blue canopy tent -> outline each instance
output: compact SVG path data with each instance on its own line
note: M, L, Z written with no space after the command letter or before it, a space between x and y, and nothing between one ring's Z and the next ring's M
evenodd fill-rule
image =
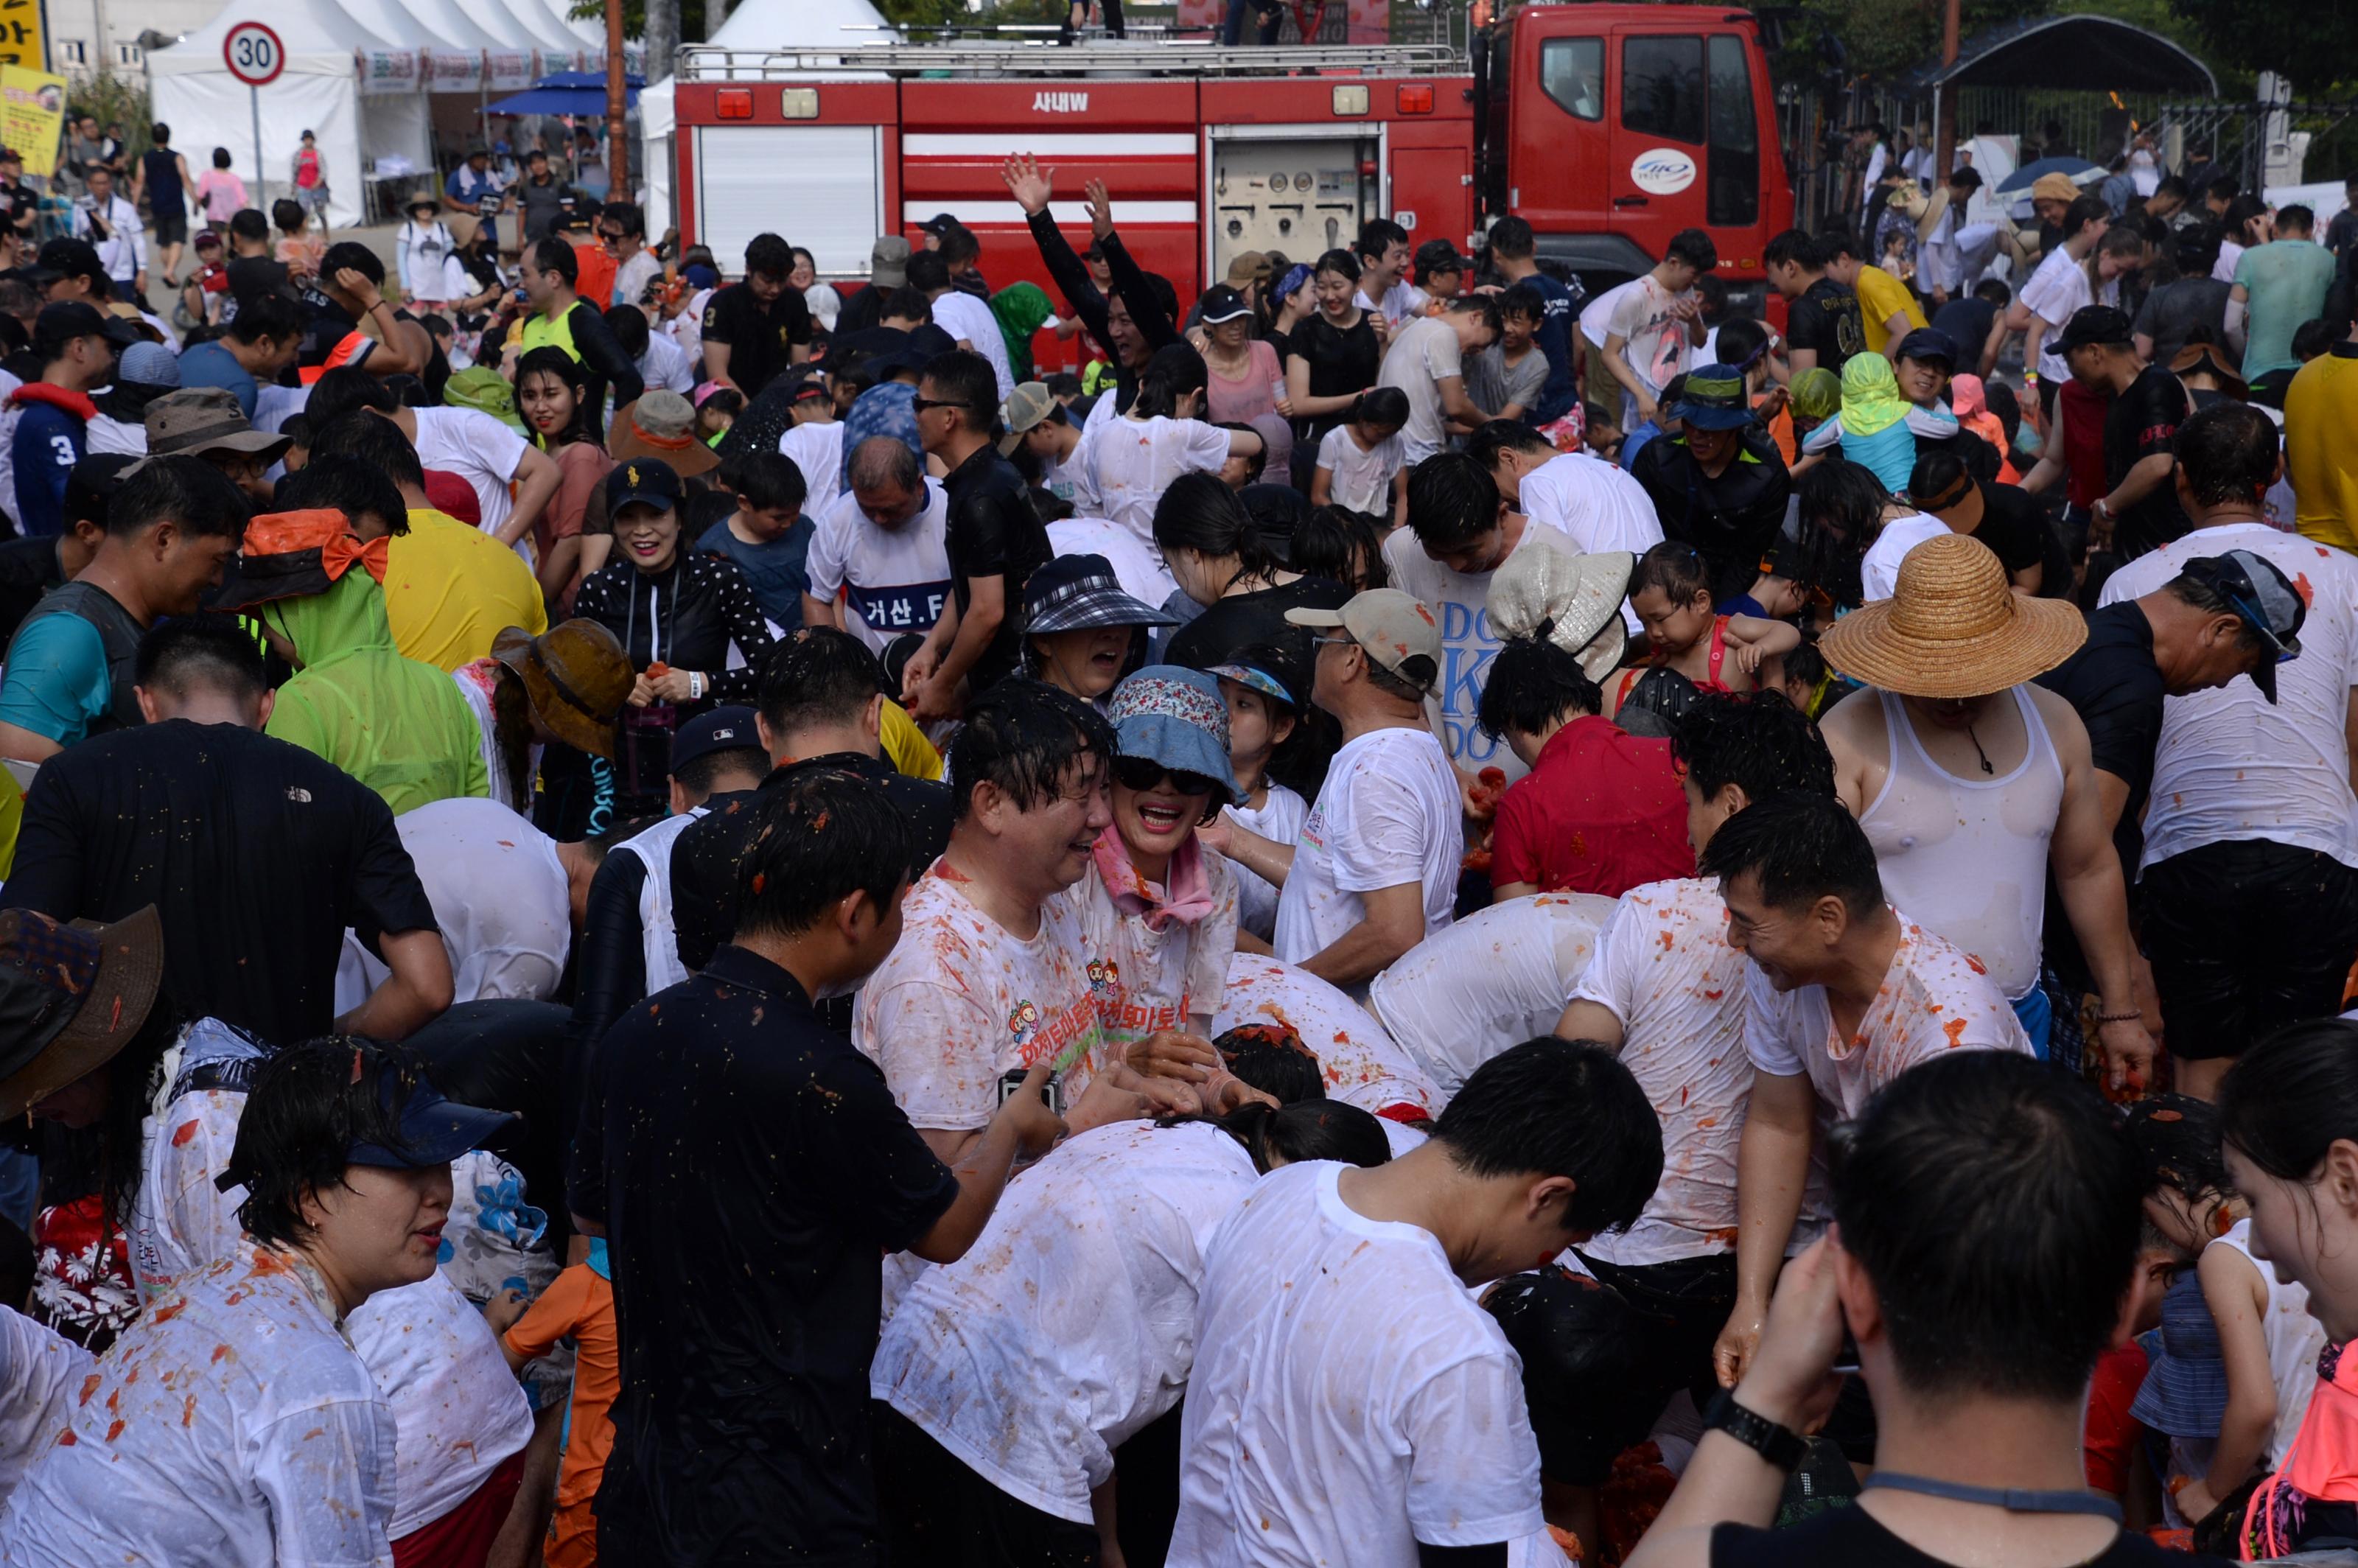
M583 117L602 116L606 111L606 80L602 74L591 72L553 72L539 79L531 89L486 105L485 114L522 115L533 114ZM645 85L644 77L633 73L625 76L626 108L635 108L640 89Z

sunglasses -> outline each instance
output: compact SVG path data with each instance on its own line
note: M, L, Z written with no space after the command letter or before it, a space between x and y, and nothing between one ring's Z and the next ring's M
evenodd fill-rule
M1142 793L1154 789L1167 778L1177 792L1188 795L1208 795L1220 786L1216 781L1195 773L1173 769L1152 758L1121 755L1112 760L1111 770L1115 781L1126 789Z
M919 413L936 408L957 408L973 411L974 406L961 401L932 399L915 395L910 402L913 412Z

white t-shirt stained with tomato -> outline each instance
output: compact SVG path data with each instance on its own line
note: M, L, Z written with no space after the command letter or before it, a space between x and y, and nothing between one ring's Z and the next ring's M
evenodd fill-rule
M1298 966L1340 939L1365 919L1364 893L1412 882L1421 883L1427 938L1453 919L1463 849L1462 806L1455 774L1437 738L1422 726L1374 730L1340 748L1296 843L1294 859L1280 899L1273 946L1277 958Z
M1081 470L1086 485L1096 497L1099 513L1152 546L1153 511L1161 496L1175 479L1191 471L1217 471L1228 460L1233 432L1201 420L1156 416L1143 419L1118 416L1086 430L1072 462Z
M1419 1546L1476 1546L1516 1540L1542 1530L1538 1450L1526 1414L1520 1362L1497 1324L1458 1281L1434 1235L1414 1225L1372 1220L1353 1210L1339 1195L1340 1164L1319 1162L1284 1167L1264 1180L1215 1234L1206 1251L1195 1358L1183 1412L1181 1502L1168 1560L1173 1568L1416 1568Z
M1807 1072L1823 1107L1835 1118L1856 1118L1873 1095L1912 1066L1953 1049L1995 1049L2031 1054L2031 1046L2010 1004L1973 957L1894 909L1901 935L1877 995L1849 1040L1837 1040L1825 989L1814 985L1779 993L1755 964L1746 964L1746 1046L1757 1071L1787 1077Z
M1045 1057L1051 1061L1068 1106L1077 1101L1103 1064L1104 1038L1087 969L1090 953L1086 929L1069 892L1043 905L1038 931L1028 940L1003 928L966 895L964 875L939 860L904 901L902 938L860 991L853 1024L853 1043L882 1068L896 1101L919 1130L980 1130L998 1114L1000 1078Z
M1611 1012L1624 1030L1620 1058L1645 1089L1661 1123L1665 1155L1663 1178L1638 1221L1625 1233L1598 1236L1582 1249L1607 1261L1633 1267L1734 1251L1736 1224L1736 1156L1754 1073L1744 1037L1748 960L1725 941L1726 911L1714 879L1675 879L1642 884L1624 893L1595 939L1595 957L1567 999L1591 1001Z
M1390 1108L1406 1108L1430 1116L1438 1114L1446 1098L1417 1060L1388 1033L1381 1023L1346 992L1314 975L1260 955L1238 952L1229 962L1223 1004L1212 1022L1215 1035L1246 1025L1291 1027L1319 1061L1328 1098L1379 1115Z
M1553 1033L1572 989L1590 966L1598 931L1617 907L1614 900L1595 894L1559 892L1526 896L1490 905L1433 935L1377 975L1369 987L1369 1008L1392 1037L1434 1082L1445 1102L1482 1064L1512 1046Z
M416 447L422 468L459 474L477 494L482 532L496 534L514 512L510 483L527 447L523 438L494 416L471 408L426 407L410 410L416 421Z

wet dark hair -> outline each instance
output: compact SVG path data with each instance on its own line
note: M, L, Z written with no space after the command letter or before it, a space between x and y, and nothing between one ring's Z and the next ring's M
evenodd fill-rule
M2278 1029L2247 1049L2223 1078L2218 1101L2223 1139L2264 1173L2288 1182L2307 1183L2315 1175L2335 1141L2358 1138L2358 1022L2323 1017Z
M634 361L647 352L650 341L650 330L646 314L633 303L611 307L604 312L603 319L626 356Z
M1255 1101L1217 1119L1177 1114L1158 1119L1156 1126L1165 1128L1206 1123L1219 1127L1245 1148L1258 1171L1265 1174L1279 1162L1336 1162L1367 1168L1389 1162L1390 1144L1376 1117L1361 1108L1339 1102L1319 1099L1274 1108Z
M1871 469L1830 455L1804 473L1799 481L1800 549L1796 576L1806 588L1822 592L1838 608L1855 608L1864 601L1862 559L1876 537L1888 493Z
M177 524L184 535L193 537L242 536L251 513L243 493L211 463L189 454L172 454L146 460L124 477L107 504L107 533L111 538L127 538L168 520Z
M1362 269L1357 256L1348 248L1338 248L1326 251L1319 256L1313 268L1314 277L1318 275L1332 272L1342 276L1356 284L1360 277Z
M1157 501L1151 525L1154 541L1160 550L1192 549L1212 558L1237 558L1247 577L1268 577L1276 568L1258 524L1237 496L1215 473L1198 470L1178 476Z
M1763 251L1763 265L1797 265L1809 271L1823 270L1827 259L1823 250L1813 237L1801 229L1794 228L1783 232L1771 238Z
M1688 604L1698 595L1710 596L1711 576L1702 556L1690 546L1677 541L1666 541L1650 546L1637 561L1628 586L1630 598L1650 589L1661 591L1674 605Z
M304 328L300 313L293 302L275 294L261 294L245 299L233 321L225 329L227 336L250 346L267 337L281 343L298 337Z
M806 626L775 643L763 668L759 689L759 713L773 740L781 741L798 732L815 728L855 724L883 688L882 665L874 653L856 636L836 628Z
M340 452L316 452L302 469L281 479L275 489L273 505L278 511L329 509L341 513L356 531L361 517L373 515L384 523L391 535L405 535L409 530L407 509L395 480L383 469L358 457Z
M779 451L757 451L739 457L726 466L726 477L740 501L756 509L792 512L798 514L807 498L807 484L798 464Z
M600 419L600 408L588 397L589 384L587 368L567 350L549 343L528 351L517 361L514 385L519 394L525 378L536 374L553 375L572 389L577 399L573 418L544 449L551 450L580 440L603 449L603 440ZM536 431L530 431L527 438L537 442L540 438Z
M1409 237L1406 229L1397 222L1382 218L1372 218L1363 223L1354 248L1359 256L1374 259L1379 258L1393 244L1406 243Z
M136 651L134 679L136 686L178 695L198 685L246 700L257 696L268 686L264 658L255 638L233 616L215 612L168 618L143 633Z
M1884 904L1884 895L1873 847L1850 812L1834 795L1788 793L1759 801L1723 824L1698 858L1699 874L1728 882L1749 871L1758 878L1764 901L1772 907L1787 910L1809 906L1826 895L1841 898L1854 919L1866 917Z
M1118 747L1113 729L1094 706L1040 681L1002 679L969 707L966 724L952 743L948 774L957 782L952 819L963 822L971 813L975 791L987 782L1027 813L1055 801L1071 786L1069 775L1078 769L1085 778L1100 779Z
M1554 449L1547 438L1530 427L1517 420L1492 419L1480 426L1468 437L1464 451L1487 471L1497 470L1500 454L1508 450L1552 453Z
M1476 1068L1429 1130L1460 1169L1476 1177L1569 1176L1576 1185L1562 1218L1568 1231L1592 1233L1625 1228L1637 1218L1660 1182L1664 1159L1660 1119L1627 1065L1599 1044L1543 1036L1509 1048Z
M1721 362L1748 373L1767 348L1770 335L1766 324L1750 318L1736 318L1720 326L1714 343Z
M1141 376L1131 413L1141 417L1174 416L1179 398L1190 393L1204 393L1208 387L1208 372L1201 354L1186 342L1167 344L1154 351Z
M1364 391L1351 404L1345 416L1347 421L1398 428L1404 426L1410 417L1411 408L1406 391L1398 387L1379 386Z
M1282 1105L1326 1098L1321 1062L1291 1026L1281 1024L1244 1024L1225 1032L1212 1041L1229 1073L1249 1086L1277 1098Z
M911 872L910 830L900 810L875 782L838 767L817 765L790 770L761 791L753 833L738 863L736 934L790 935L808 930L841 900L864 892L882 918L889 916Z
M2304 363L2330 352L2332 346L2343 334L2337 323L2323 318L2315 318L2301 323L2293 332L2290 346L2295 356Z
M258 209L248 207L234 212L227 227L233 235L251 242L267 240L269 233L269 222Z
M425 1075L417 1055L405 1047L352 1035L327 1035L289 1046L266 1058L255 1072L241 1118L228 1168L248 1190L238 1214L240 1224L257 1240L273 1247L297 1246L314 1234L300 1214L304 1198L344 1184L352 1147L362 1142L397 1150L405 1143L401 1130L402 1110Z
M953 265L978 258L981 249L978 235L962 224L952 224L944 230L939 238L938 254L943 261Z
M1613 720L1630 734L1651 738L1667 738L1676 724L1693 708L1703 695L1682 672L1665 666L1649 667L1621 694Z
M944 401L957 403L955 413L965 430L995 437L999 427L999 403L996 374L988 358L972 351L953 349L933 356L925 362L922 378L945 395Z
M918 251L910 256L905 268L907 286L922 294L930 295L951 287L951 275L948 260L939 252Z
M1666 258L1682 261L1707 276L1716 267L1718 258L1715 245L1707 232L1700 229L1686 229L1674 233L1665 249Z
M579 279L579 260L571 242L552 234L536 243L532 249L528 264L535 271L557 274L568 288L574 287Z
M1600 713L1603 696L1597 685L1588 677L1575 655L1543 637L1508 638L1492 659L1480 695L1476 721L1487 733L1503 740L1511 730L1535 736L1561 719Z
M1260 482L1265 471L1268 449L1265 438L1258 449L1242 459L1248 463L1247 484ZM1216 427L1234 432L1260 434L1251 424L1241 422L1217 422Z
M1648 1328L1643 1315L1618 1292L1588 1276L1552 1264L1502 1280L1484 1295L1481 1304L1496 1320L1520 1360L1528 1415L1539 1450L1542 1477L1564 1485L1602 1485L1620 1451L1644 1440L1661 1401L1656 1369L1647 1363Z
M1332 505L1312 509L1292 536L1289 565L1307 577L1326 579L1357 590L1386 586L1389 575L1381 556L1382 520L1347 508Z
M300 204L289 199L281 198L273 202L270 215L272 223L280 230L291 233L299 232L305 227L306 212ZM323 262L322 272L332 278L333 273L328 270Z
M307 393L303 410L316 430L321 431L345 415L362 408L391 412L398 406L397 395L383 381L357 366L345 365L325 371Z
M1510 287L1497 297L1498 312L1501 319L1510 316L1531 321L1535 326L1544 320L1548 298L1535 283L1527 280Z
M1703 799L1709 801L1732 784L1753 804L1790 791L1833 797L1836 792L1832 758L1819 728L1776 690L1699 694L1696 702L1671 726L1672 758Z
M1419 543L1430 548L1452 549L1461 547L1501 526L1498 486L1487 467L1468 453L1443 451L1427 458L1410 470L1407 490L1407 524Z
M2045 1064L2015 1053L1967 1050L1943 1054L1901 1074L1875 1098L1832 1163L1833 1197L1843 1245L1874 1283L1898 1374L1917 1397L1965 1393L2078 1403L2111 1335L2139 1251L2142 1188L2136 1157L2117 1119L2090 1087L2062 1078ZM1729 830L1766 809L1758 806L1731 820Z
M2255 501L2266 492L2276 469L2279 448L2275 425L2259 409L2245 403L2228 401L2194 412L2179 428L2176 442L2180 469L2197 503L2208 506Z
M932 306L923 291L905 285L887 292L880 306L879 320L888 318L926 323L933 319Z
M309 449L315 458L340 454L357 459L384 474L397 484L405 483L422 490L424 483L423 463L401 429L386 418L364 411L350 413L319 427Z
M794 269L793 248L783 237L773 232L763 232L748 242L745 253L745 270L748 275L757 274L782 281L787 278Z
M2216 1104L2172 1092L2137 1102L2128 1108L2124 1123L2139 1163L2143 1190L2148 1194L2168 1189L2192 1200L2233 1190L2224 1164L2221 1111Z

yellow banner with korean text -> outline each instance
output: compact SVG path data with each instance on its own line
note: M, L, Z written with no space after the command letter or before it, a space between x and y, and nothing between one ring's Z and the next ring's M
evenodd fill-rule
M68 86L66 78L6 61L7 47L0 44L0 141L21 155L25 174L42 177L53 176L57 168ZM38 35L36 29L32 59L40 59ZM0 16L5 16L8 0L0 0ZM38 12L32 12L38 30Z

